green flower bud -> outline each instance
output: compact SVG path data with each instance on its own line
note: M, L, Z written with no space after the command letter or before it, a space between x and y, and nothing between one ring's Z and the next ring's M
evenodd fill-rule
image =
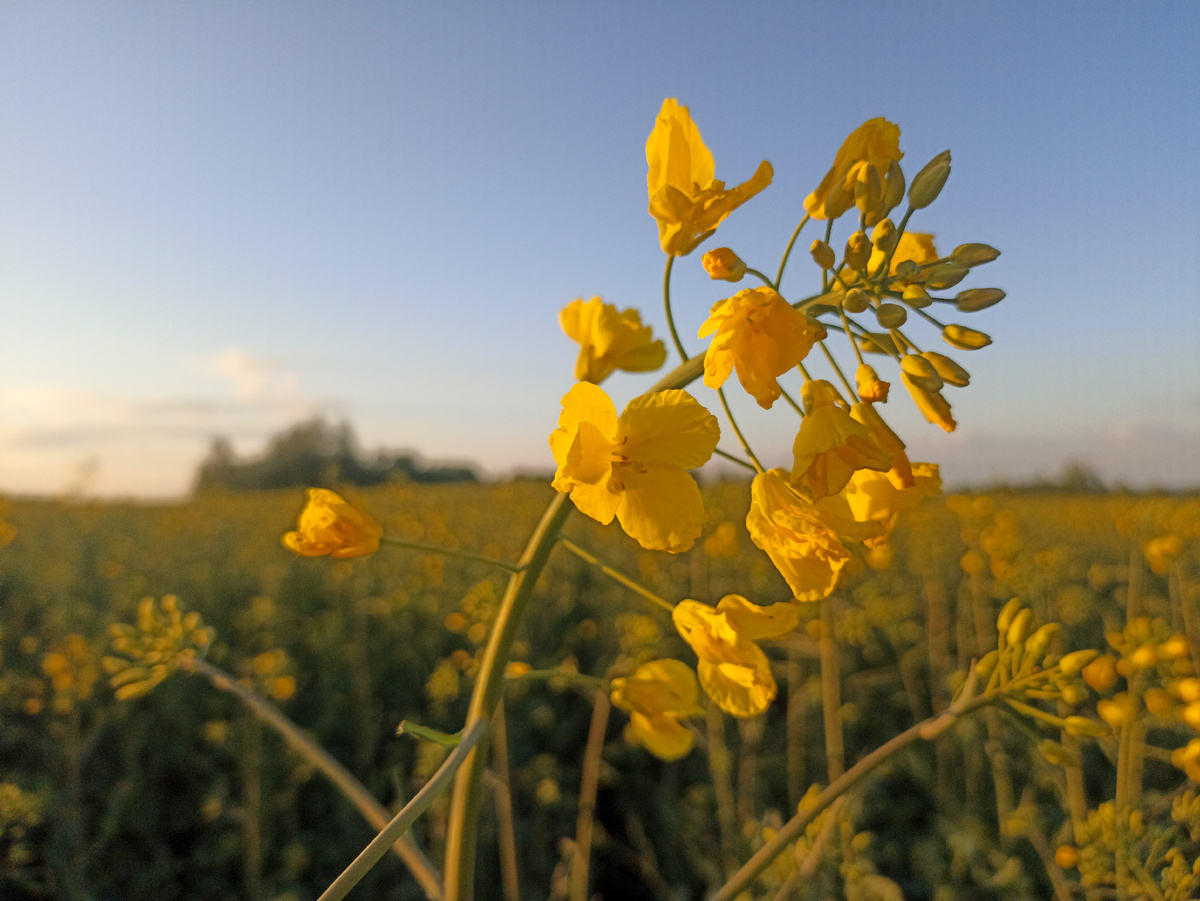
M964 264L951 260L936 264L926 270L926 284L933 289L938 290L950 288L962 281L970 271Z
M870 302L866 293L861 288L851 288L846 294L842 306L845 311L851 313L860 313L866 310L870 306Z
M901 358L901 370L907 374L911 382L927 392L939 391L943 386L943 380L931 363L923 357L918 355L908 354Z
M915 308L922 309L931 305L933 301L927 290L922 285L916 284L910 284L904 290L902 296L904 301L911 306Z
M877 320L880 326L888 329L901 327L907 320L907 312L904 307L891 303L882 303L876 313Z
M885 218L874 227L871 237L872 243L879 251L886 254L894 248L898 240L894 224L890 219Z
M822 240L814 240L810 248L810 252L813 259L822 270L829 270L833 268L836 262L836 255L830 246Z
M920 355L928 360L945 383L957 387L965 387L969 385L970 377L969 373L953 360L946 356L936 352L926 351Z
M852 270L857 271L864 269L867 265L872 251L872 247L865 233L861 231L856 231L848 239L844 255L845 262Z
M908 193L911 209L921 209L930 205L939 195L949 175L951 158L950 151L946 150L936 156L914 177Z
M991 306L1001 301L1006 295L1003 290L996 288L978 288L961 291L956 296L956 308L962 312L975 312Z
M973 267L993 261L1000 255L1000 251L988 245L981 243L969 243L958 246L952 253L951 258L955 261L969 267Z

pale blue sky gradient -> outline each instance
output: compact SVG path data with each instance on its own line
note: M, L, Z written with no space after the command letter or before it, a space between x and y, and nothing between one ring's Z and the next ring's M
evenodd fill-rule
M557 328L557 310L579 295L639 308L661 334L661 253L646 205L644 143L664 96L688 105L727 183L747 179L762 158L774 163L775 184L733 215L701 250L725 243L771 273L809 193L848 132L873 115L900 123L908 175L948 147L955 163L942 199L911 222L947 251L965 241L987 241L1004 253L963 285L1004 287L1004 303L963 320L993 335L994 346L960 357L974 384L950 394L961 429L949 437L922 421L899 386L886 411L918 459L938 460L951 483L1056 473L1067 459L1085 460L1112 482L1200 485L1200 176L1200 3L829 3L65 3L13 1L0 5L0 492L64 492L87 471L89 491L146 496L182 494L212 435L228 434L242 452L260 449L267 435L314 412L351 420L365 446L411 447L431 457L473 460L491 474L552 465L547 446L577 349ZM704 277L697 253L676 263L676 315L690 352L703 350L694 333L711 303L737 289ZM790 465L791 411L735 406L770 465ZM792 259L784 295L811 294L817 271L803 251ZM650 385L648 378L617 375L606 386L620 405ZM948 350L930 328L910 331L932 349ZM697 399L715 408L715 395L697 385Z

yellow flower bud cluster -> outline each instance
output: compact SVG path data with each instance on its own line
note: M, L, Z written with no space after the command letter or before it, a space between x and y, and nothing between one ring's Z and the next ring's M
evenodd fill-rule
M72 633L52 644L42 659L41 669L44 679L31 679L28 685L29 696L24 703L26 713L33 714L41 711L45 705L45 695L49 692L51 709L57 713L68 713L79 703L87 700L91 697L95 683L100 675L100 662L82 635Z
M212 629L204 626L196 612L184 613L175 595L165 595L157 605L151 596L139 601L136 624L114 623L109 627L114 655L103 657L102 663L119 700L132 699L146 694L188 660L209 647L215 634Z
M1013 690L1030 699L1061 701L1074 706L1084 700L1086 692L1080 673L1099 652L1092 650L1079 650L1060 657L1050 652L1051 647L1061 628L1060 623L1052 622L1035 628L1032 610L1013 597L1003 608L997 617L998 647L983 657L976 667L977 676L986 681L988 692L1012 685ZM1061 718L1033 708L1021 707L1020 711L1035 717L1056 728L1078 735L1102 733L1106 730L1083 717L1073 716Z
M245 679L261 693L279 701L291 700L296 691L296 680L290 673L291 667L287 652L280 648L275 648L258 654L241 664L240 669Z
M1130 897L1145 897L1136 881L1130 879L1128 885L1117 886L1117 855L1124 857L1146 834L1146 826L1141 811L1118 811L1114 802L1108 801L1089 811L1082 829L1076 837L1078 846L1078 858L1075 865L1080 873L1080 881L1084 887L1109 886L1122 890L1137 889Z

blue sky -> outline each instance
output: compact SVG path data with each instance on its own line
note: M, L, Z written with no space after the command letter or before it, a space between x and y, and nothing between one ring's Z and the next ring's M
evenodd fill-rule
M918 458L940 462L950 483L1057 473L1066 460L1084 460L1112 482L1200 485L1200 201L1195 149L1200 145L1200 5L1193 3L524 3L11 3L0 4L0 491L162 496L182 494L214 434L228 435L242 452L258 450L271 432L314 413L351 421L365 446L411 447L434 459L470 459L492 474L553 465L545 442L570 383L575 347L557 328L557 310L577 296L637 307L660 334L662 256L646 206L644 143L664 96L688 105L727 183L746 180L763 158L775 165L774 185L735 213L702 249L725 244L772 272L802 208L848 131L880 114L900 124L907 174L950 147L955 167L942 197L911 224L936 235L940 249L983 240L1004 253L964 285L1003 287L1007 300L964 321L994 336L993 346L960 357L974 383L950 394L960 426L952 436L922 422L899 386L885 412ZM693 335L711 303L737 289L705 278L696 253L675 265L676 317L691 353L704 348ZM795 422L785 406L766 414L740 401L734 410L769 463L787 466ZM784 281L785 296L811 293L816 268L800 253ZM646 377L616 375L605 385L620 405L650 385ZM931 349L946 349L933 331L912 330ZM715 395L697 385L697 399L715 408Z

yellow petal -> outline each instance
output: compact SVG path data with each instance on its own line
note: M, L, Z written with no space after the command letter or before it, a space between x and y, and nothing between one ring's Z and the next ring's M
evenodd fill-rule
M676 553L689 549L701 532L703 519L703 503L697 483L687 472L677 466L661 463L643 463L639 471L621 466L617 474L623 486L616 513L624 530L645 548Z
M665 98L646 146L648 195L652 198L667 184L690 194L696 186L704 189L713 180L715 172L713 157L704 144L698 129L692 121L687 107L680 106L675 98Z
M592 422L604 435L615 436L617 431L617 416L614 404L602 388L590 383L582 382L572 387L563 397L561 402L563 409L558 421L559 429L572 433L581 421Z
M744 718L756 716L766 711L778 691L766 655L755 645L757 653L754 665L747 666L729 663L711 663L699 661L697 671L700 683L705 692L722 710L736 717Z
M674 717L667 715L646 715L636 711L630 713L630 723L631 731L637 742L658 758L668 762L684 758L693 747L694 734Z
M790 603L776 603L767 607L756 605L739 595L727 595L718 602L716 610L725 614L739 632L752 640L759 640L779 637L793 631L799 620L799 608Z
M720 436L720 430L716 418L684 390L674 389L643 395L630 401L620 418L616 451L644 464L655 462L668 463L683 469L697 469L709 460Z

